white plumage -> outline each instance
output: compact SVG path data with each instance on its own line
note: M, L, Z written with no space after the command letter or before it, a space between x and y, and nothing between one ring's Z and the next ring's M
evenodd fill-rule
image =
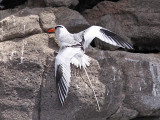
M70 62L71 63L78 67L83 67L86 73L89 80L90 80L87 73L85 68L90 65L89 64L90 58L86 55L84 51L90 44L94 38L98 38L103 41L110 44L124 48L131 49L133 49L131 45L126 41L119 36L110 31L109 30L99 26L92 26L85 30L78 33L74 34L69 33L67 29L63 26L62 25L58 25L54 28L56 29L55 33L58 40L58 43L60 47L60 49L57 56L56 55L55 66L55 72L57 89L59 98L62 105L63 105L66 97L67 97L70 80L71 74ZM92 90L93 90L96 100L97 100L93 87ZM97 103L97 104L99 108L98 100Z
M57 57L56 55L55 66L55 73L57 85L58 94L60 99L61 104L63 105L64 103L64 99L67 97L68 89L70 81L70 77L71 77L70 73L71 73L70 63L74 64L77 67L81 67L79 68L89 66L89 60L90 60L88 56L84 54L84 50L83 52L80 47L63 47L63 48L59 50Z

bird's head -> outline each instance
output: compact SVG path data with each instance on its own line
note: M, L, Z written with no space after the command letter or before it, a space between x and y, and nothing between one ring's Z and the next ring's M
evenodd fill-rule
M69 32L68 31L63 25L58 25L54 28L50 28L48 31L48 33L52 33L55 32L57 36L58 35L66 35L64 34Z
M48 33L52 33L58 31L63 31L67 29L62 25L58 25L54 28L50 28L48 31Z

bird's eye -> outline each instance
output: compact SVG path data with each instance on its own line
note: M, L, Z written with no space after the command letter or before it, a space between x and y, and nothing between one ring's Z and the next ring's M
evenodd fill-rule
M63 28L63 26L56 26L55 29L59 28Z

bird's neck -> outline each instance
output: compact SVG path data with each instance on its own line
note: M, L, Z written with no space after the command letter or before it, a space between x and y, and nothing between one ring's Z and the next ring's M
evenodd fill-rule
M68 42L67 44L68 39L71 34L66 30L56 30L56 36L58 40L58 43L60 47L64 47L68 46Z
M60 29L56 30L56 34L57 38L62 39L66 37L66 36L70 34L66 29L62 30L58 30Z

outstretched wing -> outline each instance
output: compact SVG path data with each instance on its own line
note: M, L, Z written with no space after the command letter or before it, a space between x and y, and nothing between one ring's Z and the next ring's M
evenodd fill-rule
M99 26L91 26L82 33L82 37L84 38L84 48L88 47L88 46L92 41L94 38L98 38L103 41L107 43L112 44L112 45L122 47L122 48L133 49L132 45L130 44L125 40L119 36L112 32L107 29L104 28Z
M68 47L64 48L59 51L57 57L56 55L55 64L55 73L56 83L59 99L62 105L63 105L68 93L68 89L70 85L71 70L70 65L72 58L78 53L81 48L77 48Z

